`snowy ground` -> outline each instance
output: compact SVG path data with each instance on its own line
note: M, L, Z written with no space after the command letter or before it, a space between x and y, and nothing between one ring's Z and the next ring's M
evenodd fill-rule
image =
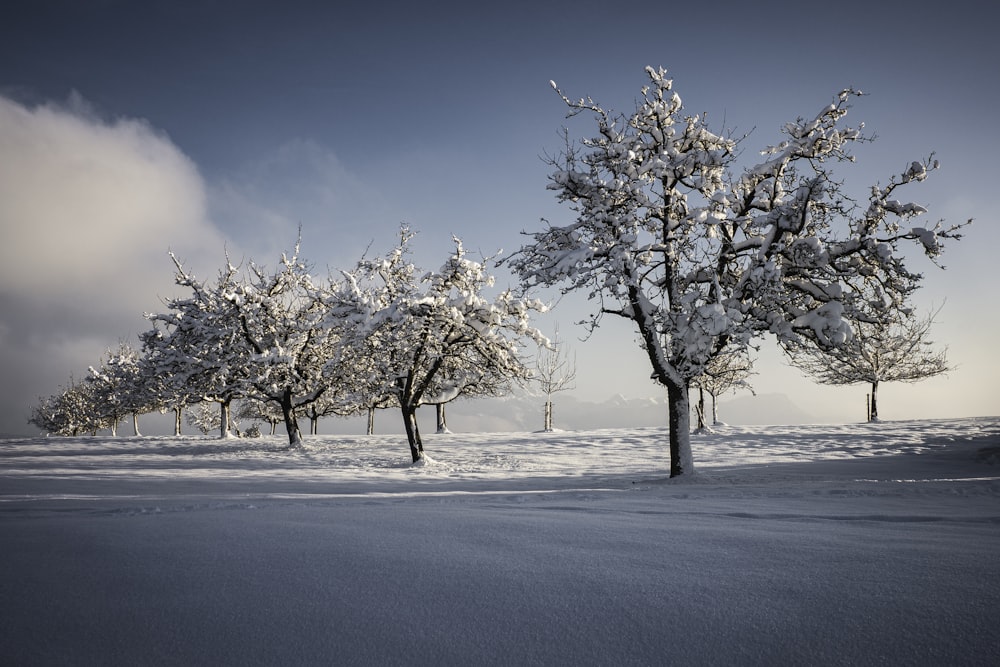
M222 441L196 438L45 438L0 441L0 664L201 665L611 665L1000 664L1000 417L837 426L727 427L693 438L698 475L668 482L664 429L426 436L430 463L412 467L400 436L323 436L310 439L302 451L287 451L279 438Z

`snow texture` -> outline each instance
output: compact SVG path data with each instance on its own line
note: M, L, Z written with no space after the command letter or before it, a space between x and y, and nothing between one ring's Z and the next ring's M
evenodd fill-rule
M644 428L577 432L427 435L429 456L414 467L399 436L315 436L291 451L280 436L248 440L196 438L43 438L0 441L0 655L2 664L349 665L907 664L1000 665L998 634L1000 526L1000 417L830 426L760 427L717 426L714 433L692 436L698 474L669 481L664 429Z

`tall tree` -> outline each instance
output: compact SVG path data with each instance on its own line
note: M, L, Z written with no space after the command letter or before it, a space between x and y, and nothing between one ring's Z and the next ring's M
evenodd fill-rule
M785 349L793 365L822 384L833 385L869 384L870 390L869 421L879 421L877 400L879 385L884 382L900 382L913 383L948 372L947 348L934 349L934 343L927 338L940 308L923 316L897 311L886 313L886 317L873 322L855 322L855 336L843 346L827 350L791 345L787 345Z
M541 341L545 338L529 322L529 312L545 308L541 301L517 298L510 289L501 291L492 301L483 294L494 282L488 272L491 260L472 261L456 237L455 250L439 271L420 274L408 258L412 232L404 226L400 234L400 242L385 258L363 259L354 271L345 273L345 280L330 302L330 321L356 324L354 340L348 345L355 353L371 354L378 365L368 384L382 388L370 394L377 396L391 388L400 407L413 463L425 456L415 413L420 405L449 402L481 379L484 373L513 382L526 379L530 372L520 355L520 345L524 340Z
M906 269L898 247L903 240L917 241L932 258L941 251L941 240L960 237L955 228L910 226L911 219L925 211L922 207L894 199L899 188L923 180L938 164L934 161L914 162L884 187L873 187L866 207L851 200L829 171L829 163L850 162L849 145L864 138L859 130L841 125L856 91L844 90L813 117L785 124L783 141L763 150L764 161L739 171L740 141L711 131L704 116L687 114L664 69L646 68L649 79L634 113L626 116L605 110L589 98L572 100L553 85L573 117L584 113L596 119L597 133L574 145L567 132L564 152L551 160L550 189L576 212L575 221L530 234L531 241L510 259L526 286L561 286L563 292L582 289L597 303L590 324L596 328L606 314L624 319L635 325L652 368L652 377L668 390L670 475L677 476L694 469L690 443L690 383L722 349L747 345L753 336L768 332L783 340L804 341L827 349L851 339L850 322L868 306L857 295L865 283L877 283L889 308L901 306L922 277Z

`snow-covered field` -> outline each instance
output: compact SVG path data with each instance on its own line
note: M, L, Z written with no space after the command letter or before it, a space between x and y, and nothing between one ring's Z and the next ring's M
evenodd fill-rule
M321 436L308 439L304 449L288 452L281 438L224 441L202 438L46 438L0 441L0 665L205 665L613 665L1000 664L1000 417L831 426L725 427L693 438L698 473L689 479L668 481L664 429L644 428L578 432L427 435L428 463L413 467L401 436Z

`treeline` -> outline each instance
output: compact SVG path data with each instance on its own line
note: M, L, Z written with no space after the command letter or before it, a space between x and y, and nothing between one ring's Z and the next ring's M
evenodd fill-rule
M437 271L422 271L410 260L411 229L402 226L397 244L381 257L364 257L351 269L318 280L300 255L300 243L272 269L249 260L242 269L228 260L214 280L200 280L186 270L181 260L171 254L176 270L175 282L186 295L166 301L166 312L146 314L152 328L141 334L139 350L123 342L81 381L72 382L59 393L40 400L28 421L51 434L75 435L109 428L114 435L121 421L138 415L155 411L175 413L175 431L179 433L182 411L193 406L217 405L221 437L231 434L233 404L240 404L243 416L285 426L291 447L301 443L300 415L315 421L329 415L350 416L389 407L400 409L413 461L423 457L423 448L415 410L423 404L444 404L460 396L501 396L532 376L526 345L548 345L546 337L531 323L531 314L546 310L543 303L506 289L489 298L496 257L471 258L456 237L452 253Z

